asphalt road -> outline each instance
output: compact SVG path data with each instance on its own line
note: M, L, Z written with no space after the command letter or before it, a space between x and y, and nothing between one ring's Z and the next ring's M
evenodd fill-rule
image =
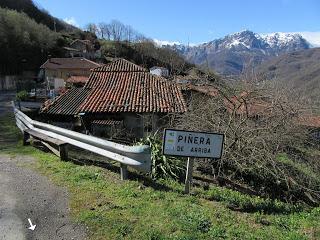
M34 163L35 159L27 156L21 156L11 157L0 152L0 240L26 240L37 239L39 240L86 239L85 228L72 222L69 215L68 194L67 190L61 187L56 186L45 177L25 166ZM12 98L12 94L3 94L0 91L0 117L12 110L9 102ZM34 231L28 229L30 226L28 220L29 218L36 227Z

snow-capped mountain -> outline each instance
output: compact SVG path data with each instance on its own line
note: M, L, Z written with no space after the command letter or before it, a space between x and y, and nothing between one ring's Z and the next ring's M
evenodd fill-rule
M270 48L277 52L289 52L297 50L305 49L310 47L310 45L300 34L282 33L273 33L269 34L261 35L261 36L264 42L268 44Z
M253 67L259 64L263 61L279 55L281 54L310 48L310 44L299 34L280 33L276 33L260 35L247 30L228 35L223 38L214 40L200 45L190 47L183 45L177 45L165 46L173 49L180 53L188 60L193 63L207 67L209 67L219 73L224 74L239 74L245 70Z

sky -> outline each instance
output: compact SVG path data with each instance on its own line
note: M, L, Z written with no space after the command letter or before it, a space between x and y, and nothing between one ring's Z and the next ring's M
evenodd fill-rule
M89 23L109 22L114 19L118 20L125 24L131 25L135 29L147 37L161 41L196 44L205 42L247 29L257 33L288 32L300 32L309 42L320 46L320 0L220 0L163 0L159 1L141 0L33 0L37 5L45 9L54 16L64 20L76 26L83 28Z

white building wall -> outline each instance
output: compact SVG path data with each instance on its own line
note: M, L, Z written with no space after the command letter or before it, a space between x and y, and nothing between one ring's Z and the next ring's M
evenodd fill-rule
M169 72L168 69L159 68L155 68L155 69L150 70L150 73L158 76L167 77L169 76Z
M163 76L161 75L162 73L161 69L153 69L155 70L150 70L150 73L158 76Z
M65 84L64 79L59 78L55 78L54 81L54 88L55 90L59 90L59 88L65 87Z

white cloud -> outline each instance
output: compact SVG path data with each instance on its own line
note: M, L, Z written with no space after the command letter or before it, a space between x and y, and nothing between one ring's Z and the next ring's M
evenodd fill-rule
M206 42L198 43L184 43L177 41L169 41L163 40L153 39L153 40L157 46L163 46L167 45L172 46L176 44L177 45L183 45L187 46L188 45L191 47L197 46L203 43L207 43Z
M178 45L182 44L178 41L169 41L163 40L153 39L153 41L157 44L155 45L161 46L165 45L169 45L171 46L175 44Z
M67 23L74 26L79 27L79 26L75 18L73 17L69 17L62 19Z
M302 35L302 37L306 39L309 43L315 47L320 47L320 32L310 32L304 31L306 32L296 32Z

